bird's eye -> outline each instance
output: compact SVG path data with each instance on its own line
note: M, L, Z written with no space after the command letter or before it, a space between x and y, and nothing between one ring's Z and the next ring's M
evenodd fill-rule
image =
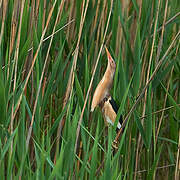
M115 63L112 59L111 64L114 65L115 65Z

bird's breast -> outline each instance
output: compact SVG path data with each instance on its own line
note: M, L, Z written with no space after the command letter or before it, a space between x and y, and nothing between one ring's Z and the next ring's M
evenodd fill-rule
M108 74L105 74L102 79L99 83L97 87L93 96L92 104L91 107L91 111L94 111L94 108L99 105L104 98L109 95L110 89L112 85L112 78L108 76L106 75Z

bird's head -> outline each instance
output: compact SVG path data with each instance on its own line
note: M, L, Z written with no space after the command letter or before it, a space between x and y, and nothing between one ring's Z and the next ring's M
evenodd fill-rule
M115 72L116 66L116 64L109 52L107 48L105 47L108 59L108 64L112 71Z

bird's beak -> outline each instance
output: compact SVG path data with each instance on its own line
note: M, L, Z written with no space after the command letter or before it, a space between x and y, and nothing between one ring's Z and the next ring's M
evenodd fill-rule
M107 48L105 46L105 48L107 55L109 61L113 59L110 54Z

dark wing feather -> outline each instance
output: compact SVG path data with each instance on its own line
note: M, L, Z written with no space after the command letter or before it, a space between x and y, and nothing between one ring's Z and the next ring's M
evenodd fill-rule
M114 99L111 97L109 101L113 109L116 113L117 114L119 108Z
M111 97L109 101L113 109L116 113L117 115L119 107L118 106L114 99ZM122 126L123 120L123 118L121 114L119 121Z

